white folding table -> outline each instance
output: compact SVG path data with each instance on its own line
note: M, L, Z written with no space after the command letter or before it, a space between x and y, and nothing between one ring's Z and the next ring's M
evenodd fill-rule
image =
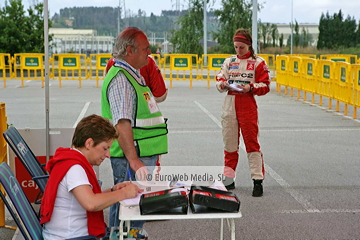
M157 214L141 215L140 213L140 209L139 205L131 206L125 206L122 204L120 204L119 214L120 224L119 228L120 232L120 240L123 240L124 236L128 233L124 232L124 221L128 230L130 227L130 221L141 220L169 220L192 219L220 219L220 240L224 239L223 238L224 219L226 219L227 224L231 235L231 239L235 240L235 227L234 218L241 218L242 216L241 212L233 213L228 212L220 213L192 213L190 206L188 208L188 214L161 214L155 215Z
M123 236L127 234L124 230L123 226L125 221L127 229L130 229L130 221L139 220L169 220L192 219L220 219L220 240L224 239L223 238L223 224L224 226L223 220L226 219L231 235L231 239L235 240L235 227L234 218L241 218L242 216L240 211L236 213L192 213L192 212L189 206L187 214L175 214L163 215L165 214L157 215L141 215L139 206L132 206L128 207L120 205L119 215L120 223L119 229L120 231L120 240L124 240Z

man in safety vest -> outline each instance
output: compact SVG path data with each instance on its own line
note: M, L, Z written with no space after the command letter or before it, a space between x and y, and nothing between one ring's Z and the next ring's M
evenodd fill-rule
M118 134L118 141L114 141L110 153L110 158L113 171L114 180L114 184L133 179L140 179L144 180L153 170L160 155L168 152L167 131L167 124L158 107L154 97L150 89L141 75L139 69L148 63L148 57L151 53L149 47L150 45L144 32L137 28L133 27L128 27L118 36L114 47L114 51L113 55L116 59L114 64L107 73L102 86L102 95L101 100L102 116L112 120ZM109 226L119 226L118 212L119 208L119 203L110 207L110 215ZM141 228L145 221L132 221L131 226Z

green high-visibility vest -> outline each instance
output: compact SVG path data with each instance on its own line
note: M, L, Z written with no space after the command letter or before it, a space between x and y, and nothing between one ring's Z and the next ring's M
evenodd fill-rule
M110 83L120 70L124 74L133 87L136 93L136 114L132 131L133 131L134 143L139 148L139 157L146 157L156 155L164 154L168 152L168 144L167 135L168 131L166 122L159 110L149 87L140 85L125 69L113 66L106 75L102 88L101 106L102 110L102 116L108 119L112 119L112 115L107 95L107 90ZM114 140L110 152L111 157L125 157L124 153L120 147L118 141Z

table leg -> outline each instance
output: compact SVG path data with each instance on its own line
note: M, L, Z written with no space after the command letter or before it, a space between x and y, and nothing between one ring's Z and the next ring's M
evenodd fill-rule
M235 240L235 223L234 219L228 219L226 220L230 221L230 225L231 239L234 240Z
M119 231L119 240L123 240L124 238L124 227L123 229L124 221L122 220L120 220Z
M220 240L223 240L223 227L224 223L223 222L223 218L221 218L220 221L221 221L220 224Z
M130 221L128 221L120 220L119 233L119 240L124 240L124 236L127 236L127 234L130 229ZM126 225L127 232L124 232L124 221Z

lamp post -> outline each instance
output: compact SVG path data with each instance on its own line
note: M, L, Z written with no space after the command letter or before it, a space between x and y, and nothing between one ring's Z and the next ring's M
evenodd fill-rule
M252 19L252 37L253 43L252 43L255 54L257 54L258 50L257 44L258 40L257 37L258 33L257 20L257 11L258 13L257 4L257 0L253 0L253 4Z
M203 3L203 17L204 15L203 26L204 30L203 37L203 43L204 59L204 66L207 65L207 33L207 0L204 0Z
M293 0L291 0L291 42L290 53L292 56L293 52Z

